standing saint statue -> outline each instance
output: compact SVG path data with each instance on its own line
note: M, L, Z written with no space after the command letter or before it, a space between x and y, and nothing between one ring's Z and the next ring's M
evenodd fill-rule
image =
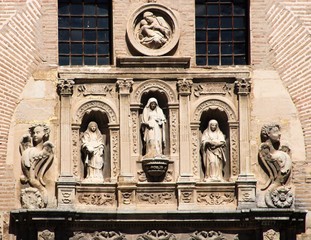
M92 181L99 182L103 181L104 154L105 150L105 137L100 131L96 122L92 121L88 125L87 130L83 134L81 141L82 142L81 147L82 151L85 156L84 163L86 167L87 174L85 180L88 181Z
M156 98L150 98L147 103L143 111L142 118L142 128L144 135L143 139L146 146L146 154L143 158L153 158L157 156L162 156L163 150L165 147L165 127L166 119L162 109L158 106L158 102Z
M203 156L204 173L204 181L223 181L223 168L226 161L225 152L226 143L224 134L222 132L219 128L218 123L216 120L213 119L209 121L207 129L203 132L201 144Z

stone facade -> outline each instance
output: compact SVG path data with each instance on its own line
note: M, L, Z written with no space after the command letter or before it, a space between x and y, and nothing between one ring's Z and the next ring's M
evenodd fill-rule
M197 67L195 63L195 10L194 1L139 0L113 1L113 64L109 66L70 67L58 66L58 3L54 0L0 1L0 83L0 187L0 239L247 239L249 235L264 239L310 239L311 220L305 210L311 210L310 186L311 130L309 125L310 85L310 37L311 5L309 1L258 1L250 1L250 66L227 66ZM216 118L225 138L225 163L221 181L204 181L202 157L209 150L201 148L202 134L211 118ZM165 117L165 123L160 126L165 142L161 156L154 156L145 162L146 149L142 129L142 114L149 98L155 98ZM93 150L84 153L81 139L90 121L96 121L105 148L100 155L102 178L86 181L86 169L92 167ZM143 39L137 37L136 31L144 31L142 22L149 11L164 24L163 33L150 41L146 32ZM40 143L28 129L39 124L50 126L49 139ZM267 130L267 138L262 139L263 126L274 123L282 134Z

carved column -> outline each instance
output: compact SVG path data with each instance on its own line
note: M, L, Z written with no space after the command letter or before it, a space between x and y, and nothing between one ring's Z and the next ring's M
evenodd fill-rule
M191 142L190 117L190 102L191 88L193 83L191 79L179 79L177 83L178 90L179 96L179 127L180 125L179 133L180 137L179 172L179 176L177 188L178 188L178 209L183 210L189 209L193 208L194 202L194 192L195 184L192 169L191 146Z
M72 166L71 145L72 147L71 138L71 97L73 93L74 80L59 80L58 87L58 92L60 96L61 107L60 118L60 155L61 170L59 178L57 184L58 203L58 207L72 207L75 196L75 180L73 175Z
M131 122L130 99L130 93L132 89L133 81L132 79L117 79L117 86L119 91L120 123L120 171L118 189L118 200L119 208L125 208L134 207L135 192L136 186L134 178L134 168L135 162L131 161L131 143L130 139L131 133Z
M240 133L239 131L240 139L240 172L238 176L237 182L238 194L238 208L251 208L256 206L256 180L250 169L250 147L249 140L250 124L249 101L249 97L251 88L251 84L250 79L241 78L235 81L235 91L238 96L239 108L239 113Z

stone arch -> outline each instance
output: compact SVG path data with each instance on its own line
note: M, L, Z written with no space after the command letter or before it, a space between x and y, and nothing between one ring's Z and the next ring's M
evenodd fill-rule
M86 114L91 112L92 111L100 111L106 114L108 118L109 122L109 124L114 124L118 123L118 119L117 117L116 110L110 106L113 104L108 104L108 102L106 101L92 100L83 103L77 107L76 111L74 111L75 113L73 119L73 124L81 124L83 117Z
M145 92L154 91L158 91L165 94L167 99L168 99L168 103L173 103L177 102L177 96L174 90L165 82L161 80L154 79L150 79L139 84L135 90L134 89L133 95L132 95L134 99L131 100L135 101L133 102L140 103L142 96Z

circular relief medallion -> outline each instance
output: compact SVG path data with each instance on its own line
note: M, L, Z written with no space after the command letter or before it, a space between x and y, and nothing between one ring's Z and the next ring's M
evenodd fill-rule
M171 51L177 44L179 40L180 35L180 31L178 26L178 22L176 17L172 11L166 7L158 4L151 3L140 7L134 12L128 22L127 27L127 34L130 44L140 53L144 55L151 56L159 56L164 55Z

